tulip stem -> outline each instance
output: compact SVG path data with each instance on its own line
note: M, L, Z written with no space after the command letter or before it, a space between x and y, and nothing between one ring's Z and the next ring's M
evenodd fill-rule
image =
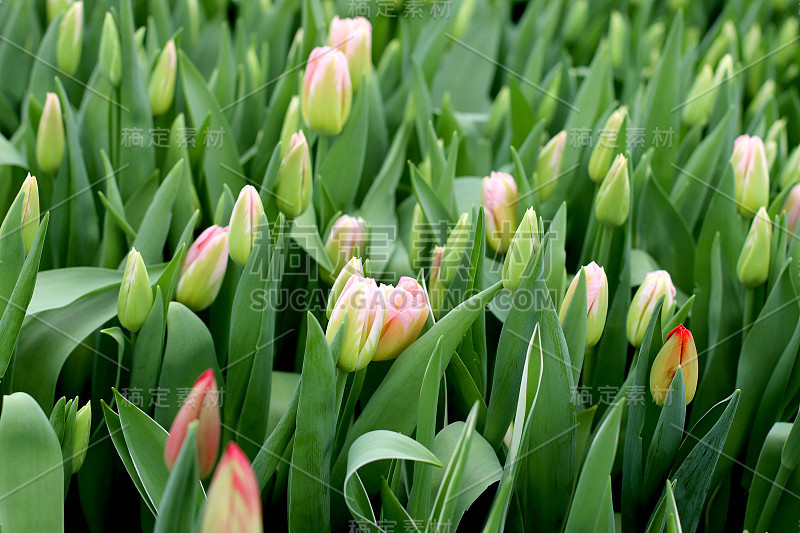
M746 287L745 290L744 309L743 318L743 338L748 333L753 320L754 309L755 291L753 287Z
M340 410L347 378L349 373L341 370L337 368L336 396L336 410L337 418Z
M610 250L613 233L613 228L609 227L604 224L600 224L599 238L597 244L595 256L598 258L597 263L602 266L607 267L610 253Z

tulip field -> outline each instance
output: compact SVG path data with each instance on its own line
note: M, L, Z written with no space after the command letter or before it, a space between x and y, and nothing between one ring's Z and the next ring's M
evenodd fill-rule
M800 3L788 0L0 0L0 533L116 532L197 533L325 532L800 533L800 235Z

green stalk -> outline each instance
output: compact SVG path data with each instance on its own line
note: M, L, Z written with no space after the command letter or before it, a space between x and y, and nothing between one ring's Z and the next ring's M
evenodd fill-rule
M751 287L746 287L745 290L744 309L743 316L743 338L748 333L749 329L752 324L754 312L755 294L755 289Z

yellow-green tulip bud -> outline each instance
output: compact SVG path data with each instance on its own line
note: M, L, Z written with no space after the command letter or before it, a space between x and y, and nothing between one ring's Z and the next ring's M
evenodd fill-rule
M482 201L486 217L486 237L491 248L496 252L501 254L507 251L517 225L517 204L519 196L516 184L513 177L506 173L492 171L490 176L483 179L482 186Z
M69 7L61 20L58 30L57 45L57 62L58 68L69 75L73 75L77 70L81 59L83 32L83 2L79 1L74 3Z
M763 54L759 51L762 38L761 26L757 23L752 24L742 42L742 60L745 64L749 65L759 58Z
M431 231L430 226L427 222L421 207L417 202L414 207L412 215L412 220L409 235L409 262L412 270L417 271L424 266L424 255L430 244L434 242L434 238Z
M683 121L690 126L700 124L704 124L709 118L714 106L717 90L713 78L713 71L711 65L705 64L702 67L693 84L687 97L686 104L683 108L682 115Z
M293 96L291 99L286 111L280 134L281 150L281 159L283 160L290 148L291 140L294 135L301 127L300 116L300 101L298 96Z
M54 174L59 168L63 157L65 142L65 137L62 113L58 96L54 93L47 93L45 103L39 123L36 142L36 151L37 161L42 170L49 174Z
M326 252L334 266L333 272L321 271L324 279L331 285L335 282L336 277L344 266L355 254L356 247L360 256L365 256L368 242L368 233L365 220L360 217L354 217L347 215L342 215L333 225L325 245Z
M664 270L649 272L636 292L631 303L627 316L626 327L627 338L634 347L638 347L642 344L644 336L655 306L661 295L665 297L662 309L661 320L664 324L671 314L675 300L676 290L668 272Z
M326 339L330 344L347 317L345 337L337 364L338 368L346 372L356 371L367 366L374 357L383 326L386 304L384 291L379 288L374 279L354 276L349 279L337 301L326 330Z
M502 276L503 284L506 289L513 292L517 289L530 262L535 255L540 243L540 236L538 218L533 208L528 208L513 237L504 261Z
M282 160L279 168L275 193L277 206L280 211L289 219L295 218L302 214L309 206L312 194L312 176L310 154L307 142L302 130L292 135L289 145L289 149L286 155Z
M144 323L153 304L153 292L145 265L140 253L132 248L127 257L126 264L118 298L118 318L123 327L132 332L138 331Z
M619 132L627 112L627 106L621 106L608 117L597 143L592 152L589 162L588 170L590 179L596 183L601 183L607 174L612 163L612 159L617 149L616 145Z
M759 137L746 135L742 135L736 139L732 156L730 161L733 166L735 181L735 191L738 211L742 216L751 217L757 212L759 208L764 207L768 204L769 194L769 183L768 166L764 144Z
M121 77L121 49L119 33L111 13L107 11L104 21L101 34L99 58L99 63L101 70L106 76L110 83L115 87L119 85Z
M666 400L668 391L679 366L684 380L686 405L690 404L695 394L698 380L698 356L692 333L681 324L674 328L668 335L664 344L654 360L650 374L650 390L656 405L663 406Z
M347 59L343 52L327 47L318 47L311 51L306 67L301 94L301 103L302 113L308 127L321 134L328 135L335 135L341 132L349 116L352 102L352 88Z
M589 5L587 0L576 0L567 12L563 24L565 41L569 43L575 42L580 35L585 31L589 20Z
M547 125L552 119L561 103L557 97L560 90L563 74L563 69L559 66L542 95L541 95L536 113L536 121L544 120Z
M26 255L30 250L39 228L40 220L40 214L38 184L36 178L29 173L19 192L24 195L21 225L23 238Z
M775 59L776 66L780 69L788 65L796 54L798 49L796 41L798 40L798 20L796 16L789 16L785 18L778 33Z
M787 138L786 123L784 118L774 122L768 131L764 140L765 152L769 170L773 167L777 158L784 160L786 157L787 146L788 142Z
M601 185L595 203L595 215L600 222L611 227L621 226L628 218L630 206L630 188L627 158L623 154L618 154Z
M73 0L46 0L46 11L48 24L52 22L57 16L67 11L72 4L73 4Z
M170 40L165 46L161 53L151 74L148 86L148 94L153 115L158 116L167 112L170 108L174 99L176 78L177 55L174 41Z
M744 286L753 287L763 284L767 279L769 274L772 233L771 222L765 208L761 207L754 218L741 251L737 264L737 275L740 281Z
M87 454L91 427L91 402L89 401L77 411L74 424L73 448L72 455L72 474L77 473L83 465Z
M608 282L604 269L593 261L588 265L582 267L586 281L587 315L586 348L592 347L598 343L603 332L608 308ZM579 273L573 279L568 288L560 307L559 320L563 322L579 281Z
M363 75L368 81L372 68L372 51L371 47L372 41L372 28L370 22L364 17L349 18L341 19L336 15L330 23L328 46L342 51L347 59L353 91L358 91Z
M434 316L438 316L440 310L447 292L447 288L442 282L440 278L442 261L445 253L445 248L440 246L436 246L433 251L430 271L428 289L432 311Z
M609 51L613 67L616 69L622 68L625 56L625 51L628 47L628 23L620 12L615 11L611 14L609 26Z
M445 287L449 287L462 261L463 256L469 243L470 223L470 215L467 213L462 213L453 229L447 239L439 271L439 280Z
M245 266L252 251L259 229L264 209L259 195L253 186L247 185L241 191L232 211L229 226L229 254L234 263L241 267Z
M534 187L538 194L540 200L545 201L552 195L555 189L560 170L563 153L566 143L566 131L563 130L556 135L543 147L538 156L536 170L533 177Z
M176 293L177 301L196 311L202 310L211 305L217 296L225 275L228 259L228 228L222 228L218 226L210 226L198 237L187 251L182 265Z
M794 149L785 163L782 169L779 182L781 189L782 189L800 182L800 145Z
M792 188L785 200L782 209L786 213L787 227L789 231L794 232L797 228L797 224L800 217L800 184L796 184Z
M363 265L362 261L360 257L352 257L340 271L331 289L326 310L327 317L330 319L336 303L343 290L350 278L356 276L365 277Z
M200 533L236 532L241 533L262 533L263 529L261 500L258 482L248 458L235 442L230 441L214 473L203 511Z
M708 64L712 65L717 64L720 58L730 50L732 46L738 48L738 41L736 28L732 20L727 20L723 25L719 33L712 43L703 59L702 64Z

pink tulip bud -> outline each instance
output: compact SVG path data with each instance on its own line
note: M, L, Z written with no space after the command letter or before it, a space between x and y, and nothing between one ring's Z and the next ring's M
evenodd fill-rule
M662 308L661 320L663 324L671 315L677 292L667 271L659 270L648 273L636 292L632 300L627 314L626 329L627 338L632 345L636 347L641 346L649 322L655 306L662 294L665 298Z
M680 365L685 385L686 405L691 402L695 394L698 377L698 370L697 351L691 332L681 324L674 328L668 335L664 344L653 362L650 375L650 390L656 404L663 407L672 380Z
M186 436L189 424L196 420L198 424L196 437L197 445L199 474L203 478L207 477L213 470L219 448L220 432L220 420L219 397L213 370L209 369L198 378L180 409L172 424L165 449L165 459L167 466L171 470L177 459Z
M353 257L357 246L360 257L365 255L368 237L366 222L360 217L354 217L347 215L342 215L333 225L325 245L326 251L334 266L333 272L323 273L331 285L345 264Z
M793 186L783 205L783 209L786 214L786 220L789 231L794 232L797 227L798 219L800 219L800 184L798 184Z
M261 217L264 212L263 204L257 191L253 186L247 185L241 191L232 211L229 226L229 251L231 259L240 267L244 267L248 260L255 242L260 227Z
M517 204L519 195L515 181L511 175L501 172L491 172L490 176L483 179L482 186L482 201L486 216L486 232L489 245L498 253L506 253L518 225Z
M210 226L195 241L186 253L182 266L176 294L176 300L196 311L204 309L211 305L219 292L227 268L228 252L228 229L217 226Z
M318 47L311 51L306 67L301 94L301 103L302 113L308 127L317 132L326 135L335 135L340 133L349 116L352 100L352 88L347 59L345 55L338 50L328 47Z
M345 337L337 365L342 370L349 372L363 369L374 357L383 326L386 306L384 292L378 288L374 279L361 277L356 275L349 279L337 301L326 330L326 340L331 343L347 317Z
M769 183L768 166L764 144L760 137L743 135L736 139L731 160L734 169L735 185L735 192L738 210L742 216L753 217L760 207L766 207L769 199Z
M410 277L402 277L396 287L389 285L380 285L386 297L386 307L381 335L376 352L373 359L377 361L394 359L404 350L417 339L426 321L429 310L423 289L416 280Z
M209 488L201 525L200 533L261 533L263 530L261 502L258 483L250 462L243 452L234 442L230 442L213 477Z
M358 91L363 74L368 80L371 72L371 54L372 30L370 22L364 17L349 18L341 19L336 15L331 22L328 41L330 47L341 50L347 58L352 86L354 91Z
M608 303L608 282L604 269L593 261L588 265L582 267L585 274L587 305L587 322L586 347L592 347L598 343L603 332L607 315ZM568 288L560 308L559 319L563 324L569 306L579 281L579 275L576 275Z

